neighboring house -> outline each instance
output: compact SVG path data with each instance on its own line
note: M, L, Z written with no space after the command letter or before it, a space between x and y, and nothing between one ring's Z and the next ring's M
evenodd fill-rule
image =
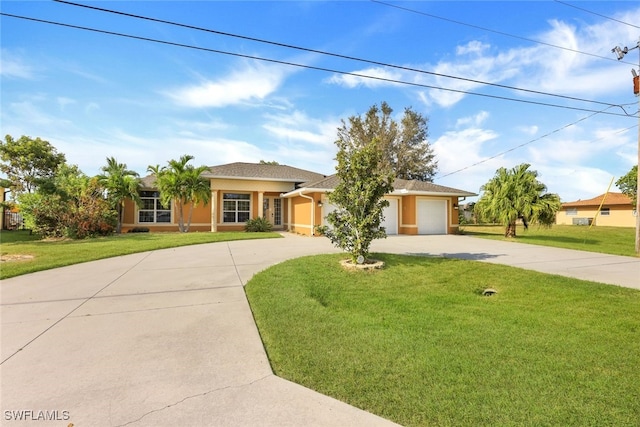
M572 202L563 203L560 210L556 215L556 224L563 225L590 225L628 227L635 227L636 219L636 211L629 197L621 193L615 193L609 192L587 200L580 200ZM600 212L596 215L601 205L602 205Z
M276 230L285 230L306 235L314 235L316 226L327 225L325 216L335 208L328 202L327 193L334 189L337 183L336 175L327 177L321 174L284 165L241 163L233 163L212 167L202 175L210 180L211 190L211 200L208 205L199 205L195 207L190 231L234 231L243 230L246 221L251 218L266 217ZM446 234L458 232L458 201L460 197L473 196L477 194L425 182L401 180L394 181L394 191L385 197L391 204L385 211L385 227L388 234ZM176 215L173 209L160 205L159 194L153 186L154 176L148 176L142 179L143 187L141 193L143 204L140 208L130 201L126 201L123 231L138 227L146 227L153 231L177 231Z

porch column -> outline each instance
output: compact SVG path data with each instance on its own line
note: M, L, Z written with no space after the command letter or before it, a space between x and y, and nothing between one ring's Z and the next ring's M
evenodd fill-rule
M211 231L216 233L217 229L217 216L218 218L217 209L217 203L218 191L216 190L212 190L211 193Z
M260 218L264 217L264 202L263 204L264 196L264 192L258 192L258 218Z

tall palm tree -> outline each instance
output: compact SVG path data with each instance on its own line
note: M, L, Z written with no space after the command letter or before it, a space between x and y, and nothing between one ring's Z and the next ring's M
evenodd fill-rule
M530 164L523 163L511 169L501 168L497 170L495 176L479 189L484 193L475 205L476 215L483 220L499 222L505 226L505 237L516 237L516 220L521 219L526 228L531 223L547 226L551 226L555 221L555 214L560 208L561 204L559 196L553 193L546 193L547 187L536 179L538 175L536 171L529 170Z
M123 163L118 163L114 157L107 157L107 165L101 168L103 173L97 176L98 182L107 190L107 198L117 211L118 217L118 221L116 229L117 234L121 232L124 212L124 204L126 199L132 199L139 207L142 203L139 194L140 182L138 173L127 169L127 165Z
M207 204L210 199L210 188L209 181L201 176L202 172L208 169L206 166L195 167L187 164L195 157L188 155L182 155L179 160L170 160L167 166L149 166L147 170L156 176L156 185L160 193L160 200L163 205L169 205L172 201L175 207L178 219L178 225L180 232L188 232L190 227L194 206L199 203ZM184 223L184 209L186 205L189 205L187 224Z

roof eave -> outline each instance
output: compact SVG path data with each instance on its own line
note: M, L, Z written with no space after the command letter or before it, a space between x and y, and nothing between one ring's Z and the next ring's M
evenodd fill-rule
M208 179L231 179L236 180L259 181L268 181L289 182L294 183L308 181L308 178L280 178L258 177L234 176L210 175L203 173L202 176Z
M321 188L305 187L301 187L303 188L298 188L289 192L281 194L281 197L286 198L291 197L297 195L309 193L324 193L329 192L335 190L332 188Z

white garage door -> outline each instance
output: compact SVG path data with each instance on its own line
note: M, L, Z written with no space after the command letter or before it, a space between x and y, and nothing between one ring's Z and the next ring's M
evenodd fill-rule
M328 214L332 212L338 208L334 205L328 202L324 202L322 208L322 225L332 228L332 226L327 220L327 218Z
M385 228L387 235L394 235L398 234L398 199L386 199L389 201L390 205L383 210L384 219L381 225Z
M443 234L447 234L447 217L446 200L418 200L418 234L424 235Z
M389 207L385 208L383 212L384 218L382 225L385 229L387 235L394 235L398 234L398 199L388 199L390 203ZM332 228L331 224L326 219L327 215L337 209L337 207L331 203L325 202L322 208L322 224Z

